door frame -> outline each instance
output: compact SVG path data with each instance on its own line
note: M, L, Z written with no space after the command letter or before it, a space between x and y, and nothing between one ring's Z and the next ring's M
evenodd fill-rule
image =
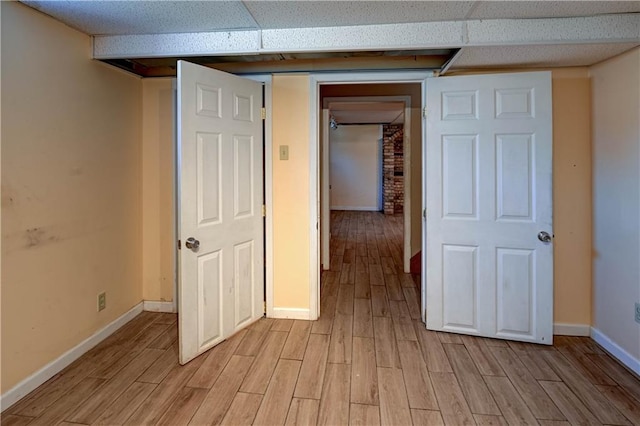
M320 117L322 110L320 103L320 84L360 84L421 83L422 108L425 101L425 80L435 75L434 71L389 71L387 72L358 72L344 73L310 74L309 83L309 197L310 265L309 287L310 303L310 320L316 320L320 313L320 284L321 254L319 228L321 211L320 206L320 142L321 138ZM425 130L423 125L421 141L423 146L425 142ZM424 196L422 202L424 209Z
M329 182L330 173L329 142L327 135L329 124L327 116L330 102L404 102L403 147L403 186L404 190L403 203L403 272L408 273L410 268L411 248L411 199L410 195L411 189L411 129L411 97L407 95L382 95L380 96L362 96L328 97L323 100L322 111L322 138L320 139L322 156L321 203L320 225L322 250L321 259L321 266L325 270L329 270L325 266L330 265L330 251L329 247L330 229ZM381 181L384 181L384 169L382 169Z
M264 203L266 207L266 213L264 230L265 258L265 290L266 312L269 316L269 309L273 310L273 190L272 171L273 167L272 146L272 74L256 74L254 75L238 75L236 76L263 83L264 88L263 99L266 115L264 122L264 132L263 139L264 147L263 154L264 158L263 181ZM179 241L179 232L180 209L179 202L180 198L179 189L179 162L177 146L177 128L174 124L173 134L174 140L174 195L173 200L175 212L174 241ZM175 267L174 285L173 292L174 296L172 302L173 312L179 313L178 306L178 286L180 270L179 253L176 246L173 259ZM174 100L173 106L174 112L174 123L176 123L178 113L176 100L177 90L177 78L172 78L172 85Z

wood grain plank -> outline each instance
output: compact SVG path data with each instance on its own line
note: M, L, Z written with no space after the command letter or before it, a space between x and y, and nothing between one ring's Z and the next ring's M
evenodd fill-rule
M191 425L200 425L219 424L222 420L234 397L254 360L253 357L234 355L231 358L214 385L208 392L205 398L189 423Z
M253 425L267 425L284 424L286 420L302 361L283 359L279 360L254 421Z
M151 393L156 388L155 384L135 382L108 407L101 415L94 424L101 425L110 425L123 424L138 408Z
M454 373L442 373L434 372L430 374L442 416L446 424L457 425L471 425L475 424L474 419L456 379Z
M286 332L270 331L265 340L263 348L257 356L251 368L247 374L240 388L240 392L251 393L257 393L264 394L267 388L269 381L278 361L281 352L288 336Z
M393 260L390 256L386 256L381 254L380 257L380 263L382 270L383 274L386 275L395 274L396 272L395 264L394 264ZM379 247L378 245L379 253L380 251Z
M420 321L414 321L414 326L422 352L424 358L429 372L453 372L451 366L440 341L435 332L426 329L424 324Z
M208 389L183 387L178 392L178 394L164 414L155 424L167 426L182 425L188 424L196 411L204 399L208 391Z
M369 269L368 267L368 263L366 251L366 245L359 244L357 250L361 252L356 256L356 280L358 273L366 273L368 277L368 274ZM360 250L364 247L364 251Z
M315 426L317 423L319 407L319 400L307 399L293 398L285 424L288 426Z
M178 326L174 322L168 329L162 333L148 345L149 348L162 349L166 349L170 347L172 343L176 341L178 337Z
M336 313L334 320L333 329L331 335L328 362L333 363L343 363L350 364L352 357L352 342L353 316Z
M403 287L403 292L405 300L409 310L410 316L413 320L421 320L420 301L417 291L414 287Z
M438 411L415 409L411 409L411 414L413 421L413 425L423 425L444 426L444 421L440 412Z
M605 396L606 396L611 403L633 424L636 425L640 425L640 403L627 393L625 390L618 386L607 386L599 385L595 387Z
M511 349L502 347L491 347L491 352L499 363L514 386L523 397L531 411L536 418L555 420L564 420L566 419L530 373L527 367L518 359L516 355Z
M384 275L380 264L373 264L369 263L370 284L373 286L385 286Z
M72 422L90 424L97 420L104 410L110 405L135 381L137 377L157 359L164 351L156 349L144 349L139 355L120 371L111 379L107 380L104 385L89 397L83 404L79 404L76 410L69 416L65 419Z
M392 319L396 338L398 341L405 340L417 341L417 335L416 335L413 322L410 317L397 317Z
M581 424L600 425L599 421L568 387L564 383L560 382L540 381L541 385L553 400L571 424Z
M31 417L9 414L4 414L0 416L0 426L24 426L31 422L35 417Z
M605 385L614 386L618 384L611 378L582 351L572 346L562 346L557 349L574 365L577 370L589 380L593 385Z
M179 390L188 382L191 377L200 367L205 358L199 357L184 365L176 366L145 400L126 422L126 424L133 425L151 425L156 424L178 395Z
M270 329L272 331L278 331L289 332L291 329L293 325L294 320L290 319L275 319Z
M405 301L389 300L389 306L392 319L393 318L410 318L410 315L408 307Z
M137 382L157 384L161 382L169 373L174 368L179 365L178 358L178 351L176 346L163 351L165 352L157 359L153 363L143 374L136 379Z
M351 404L350 408L349 423L350 426L373 426L380 425L380 416L379 407L375 406L358 404Z
M473 414L474 418L476 422L479 426L507 426L508 424L504 417L500 416L487 415Z
M392 319L384 317L373 317L374 329L376 356L377 366L381 367L400 368L400 361L397 348Z
M327 364L318 417L318 425L336 425L347 424L349 420L349 401L351 365L347 364Z
M390 317L389 305L386 292L386 288L383 286L370 286L371 292L372 314L373 316L386 317Z
M461 344L463 343L460 335L454 334L455 333L441 332L436 332L437 335L441 342L441 343L446 344Z
M193 387L210 389L217 379L249 331L245 329L237 333L232 337L209 350L202 364L198 370L188 382L186 386Z
M337 304L336 309L336 313L343 315L353 315L354 293L354 285L340 285Z
M606 354L588 354L587 357L592 361L614 380L633 397L640 403L640 380L632 375L616 361Z
M291 359L302 360L305 352L311 329L312 323L309 321L295 320L286 341L280 357L287 359Z
M250 356L256 356L260 350L267 336L267 332L272 325L272 321L268 321L264 318L257 321L248 328L236 350L234 353L235 355Z
M412 424L411 416L402 371L396 368L384 368L380 367L377 369L380 399L380 425L408 425Z
M501 414L500 410L493 399L483 379L472 360L464 345L458 344L444 344L445 352L447 355L472 413L476 414L497 415Z
M295 398L305 398L320 399L322 391L326 368L330 341L329 336L318 334L311 334L309 340L299 375L299 379L294 392Z
M546 351L541 353L544 358L568 387L585 405L589 407L600 421L606 424L626 424L627 422L624 416L615 408L612 403L593 386L585 377L581 375L565 357L560 353L556 351Z
M355 280L354 297L362 299L370 299L371 297L369 274L368 272L356 272L355 276Z
M353 337L353 360L351 374L351 395L350 399L351 403L355 403L369 405L379 405L375 349L374 338Z
M355 337L373 337L373 320L371 310L371 304L369 299L354 299L354 312L353 335Z
M390 300L404 301L404 294L401 287L400 282L396 274L388 275L384 275L384 279L387 290L387 294Z
M505 420L510 424L535 425L537 422L535 417L508 378L499 376L485 376L484 379L495 400L500 408Z
M346 284L355 284L355 269L356 271L355 263L343 263L341 268L340 277L340 281L339 281L341 285Z
M226 414L221 423L222 425L237 426L248 426L252 424L256 415L263 398L263 396L259 394L250 394L239 392L237 392Z
M482 341L482 339L474 336L461 336L463 342L481 375L500 376L505 376L504 372L497 361L493 356L486 345Z
M313 322L311 332L313 334L331 334L337 301L337 295L333 296L327 296L321 293L321 313L319 319Z
M84 404L87 399L92 397L97 391L104 387L105 380L96 378L85 378L73 387L72 390L60 398L50 407L39 416L32 421L29 425L54 425L68 417L79 405Z
M426 365L419 348L419 344L414 341L398 341L397 343L409 404L411 408L431 410L438 410L438 405Z

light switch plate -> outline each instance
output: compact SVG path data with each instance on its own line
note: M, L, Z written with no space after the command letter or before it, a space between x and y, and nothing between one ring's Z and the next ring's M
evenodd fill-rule
M635 305L635 321L640 324L640 303L636 302Z
M288 145L280 145L279 148L279 159L282 160L288 160L289 158L289 149Z

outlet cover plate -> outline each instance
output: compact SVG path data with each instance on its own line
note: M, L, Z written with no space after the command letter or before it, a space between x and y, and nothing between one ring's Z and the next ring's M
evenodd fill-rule
M104 310L106 307L106 294L105 292L98 294L98 312Z
M640 324L640 302L636 302L635 305L635 321Z

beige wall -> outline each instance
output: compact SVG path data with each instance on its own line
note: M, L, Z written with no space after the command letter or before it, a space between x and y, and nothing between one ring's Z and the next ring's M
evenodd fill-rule
M91 60L91 38L17 2L1 2L2 14L2 177L2 304L1 308L2 356L1 393L5 392L139 303L142 298L140 258L140 142L141 80ZM107 310L97 313L97 293L107 292Z
M142 247L143 252L142 265L143 299L155 301L172 301L174 296L174 288L176 269L175 255L176 251L174 185L175 176L173 88L171 78L147 79L142 81L142 123L143 127L142 140Z
M591 227L592 221L591 198L591 102L589 77L587 68L553 70L552 76L553 98L553 175L554 265L554 322L559 323L591 325L591 295L592 291L591 262Z
M273 257L274 307L308 309L309 305L309 283L310 279L309 168L310 161L309 140L309 77L305 75L273 75L272 103L273 179ZM289 160L279 160L279 145L289 145Z
M594 328L628 353L627 364L640 374L640 325L634 322L634 303L640 302L640 47L591 68L593 103L593 180L594 236L593 243L594 303Z

